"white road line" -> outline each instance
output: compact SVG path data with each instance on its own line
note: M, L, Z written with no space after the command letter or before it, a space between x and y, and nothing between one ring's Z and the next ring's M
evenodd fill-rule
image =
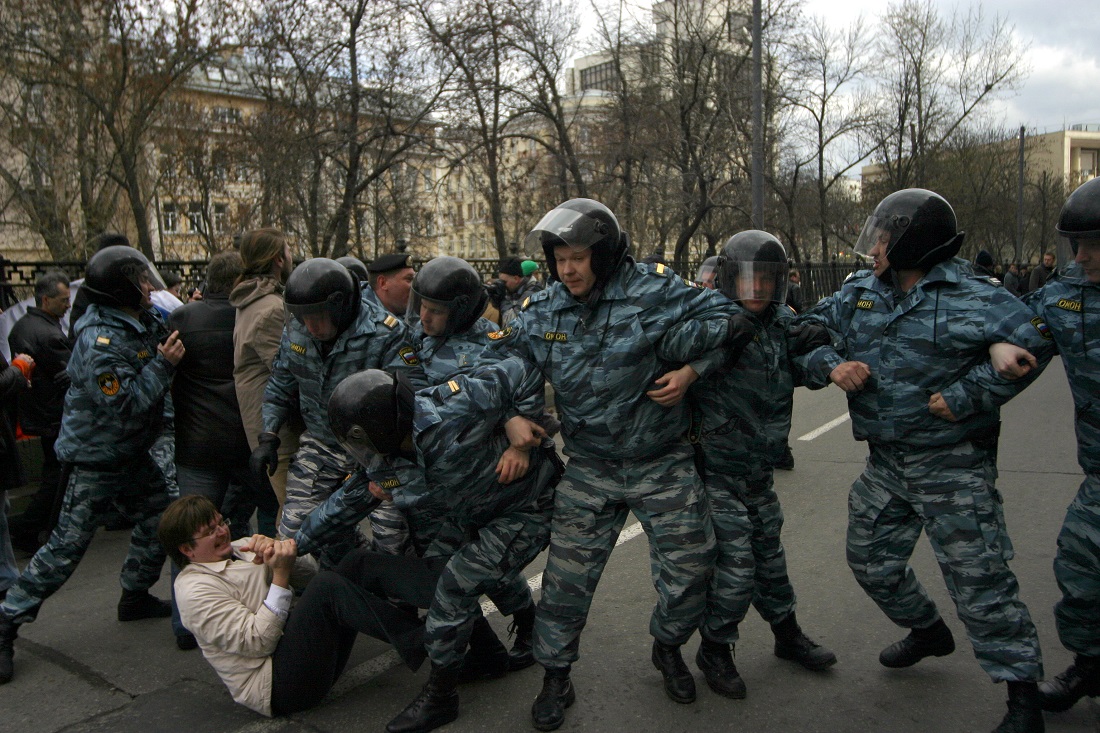
M799 437L798 441L810 441L846 422L850 419L850 415L846 412L845 414Z
M330 701L340 698L379 675L403 663L398 654L391 649L345 672L331 690L325 700ZM274 733L284 726L286 719L266 719L249 724L237 729L233 733ZM622 530L616 542L616 547L643 533L642 523L636 522ZM541 588L543 575L541 572L528 579L528 584L534 593ZM491 601L486 600L481 604L483 612L488 615L499 611Z

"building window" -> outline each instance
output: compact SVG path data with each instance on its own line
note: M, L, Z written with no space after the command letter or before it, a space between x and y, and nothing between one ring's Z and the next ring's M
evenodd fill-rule
M214 232L220 234L226 231L228 223L228 208L226 204L214 204L213 225Z
M615 66L613 61L609 61L580 70L581 90L595 89L609 91L614 91L618 89L618 79L615 72Z
M175 204L164 203L161 208L163 228L165 232L178 232L178 216Z
M202 204L199 202L189 202L187 214L191 231L200 233L204 231L203 214Z
M233 125L241 123L241 111L236 108L215 106L212 110L212 119L216 124L227 125Z
M1094 149L1082 149L1080 152L1080 175L1082 181L1086 181L1095 177L1099 174L1098 167L1100 164L1100 150Z

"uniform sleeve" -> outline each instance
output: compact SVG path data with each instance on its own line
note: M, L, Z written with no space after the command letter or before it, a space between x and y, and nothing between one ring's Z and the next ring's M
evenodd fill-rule
M480 359L483 364L490 365L518 359L527 372L526 378L532 381L526 383L524 394L516 397L511 405L505 408L501 418L505 421L517 415L533 418L545 413L545 380L532 349L527 335L529 318L522 310L506 327L488 336L491 342L489 347L483 350ZM513 370L514 366L506 369Z
M204 644L225 652L247 657L261 658L272 655L282 635L285 621L263 604L254 612L237 599L227 593L215 579L203 577L201 573L181 574L175 582L176 598L184 626Z
M808 322L820 324L829 329L833 345L821 346L805 354L791 358L792 371L801 385L814 389L819 389L830 384L830 375L835 368L847 360L842 348L843 340L840 336L846 325L843 289L823 299L811 309L794 319L793 324Z
M158 406L170 387L175 367L159 353L149 361L139 370L134 367L130 359L120 353L112 346L93 344L87 353L86 367L84 372L93 383L84 386L93 401L118 415L124 421L147 415L154 406Z
M736 312L734 304L718 291L686 285L678 276L671 279L666 289L666 306L673 322L657 344L656 353L659 359L676 363L690 362L707 352L720 348L726 341L729 329L728 318Z
M297 382L290 372L288 364L289 337L284 329L279 349L272 367L272 373L264 391L264 399L262 407L263 431L275 433L284 425L288 418L290 408L297 402L298 393Z
M295 537L299 555L305 555L317 551L327 542L342 531L353 526L363 519L382 502L369 492L369 478L364 469L358 469L345 480L343 484L305 518Z
M1005 379L996 372L987 356L958 380L940 392L948 407L958 420L977 413L992 411L1009 401L1037 379L1057 352L1049 330L1041 316L1036 316L1029 307L1003 289L999 288L993 291L993 301L984 310L983 332L987 345L1004 342L1014 344L1031 351L1039 365L1024 377L1014 380Z

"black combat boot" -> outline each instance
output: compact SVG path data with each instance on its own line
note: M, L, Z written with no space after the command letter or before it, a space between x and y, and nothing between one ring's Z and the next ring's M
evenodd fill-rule
M126 622L151 618L165 618L171 616L171 603L157 598L149 594L148 590L139 590L135 591L123 590L117 609L117 614L119 622Z
M458 682L462 684L470 682L500 678L510 671L510 660L509 653L485 618L481 615L473 624L468 650L463 660L458 677Z
M1045 727L1042 710L1042 698L1036 682L1008 682L1008 711L994 733L1044 733Z
M509 631L515 634L515 638L512 648L509 652L509 666L511 671L521 670L534 664L533 647L533 634L535 619L535 605L531 605L514 613Z
M696 698L696 690L693 677L683 660L679 646L666 645L655 639L653 644L651 658L654 665L663 675L666 694L675 702L685 704L694 702Z
M386 728L387 733L426 733L457 719L459 711L459 698L456 688L458 676L457 668L444 668L433 664L429 678L419 694L403 711L390 721Z
M908 636L884 649L880 654L880 664L890 668L902 668L911 666L927 656L945 656L956 650L952 634L942 619L938 619L933 625L925 629L913 628Z
M7 684L13 677L13 670L14 642L18 632L18 625L4 616L0 616L0 684Z
M1062 712L1071 708L1077 701L1086 696L1091 697L1100 696L1100 658L1077 655L1074 663L1054 679L1041 683L1039 687L1043 710L1055 712Z
M574 688L569 677L570 667L562 668L549 668L545 670L543 686L532 707L532 721L535 728L540 731L554 731L564 723L565 710L575 702L576 697Z
M793 611L784 620L771 626L775 639L774 654L779 658L796 662L811 671L822 671L836 663L837 659L833 652L810 639L801 629Z
M733 699L745 699L747 692L746 686L735 666L730 645L703 639L697 652L696 659L697 666L703 672L708 685L717 694Z

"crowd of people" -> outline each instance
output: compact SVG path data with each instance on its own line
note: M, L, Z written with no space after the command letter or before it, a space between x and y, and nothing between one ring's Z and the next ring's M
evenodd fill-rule
M749 693L734 656L741 623L752 606L772 628L775 656L819 673L837 663L837 655L802 630L781 537L783 515L772 472L787 463L794 388L836 385L847 394L855 438L869 444L868 462L850 490L846 559L861 587L907 635L879 653L882 666L899 669L955 651L954 638L908 561L923 530L979 663L993 681L1008 683L1008 709L996 732L1043 731L1043 710L1059 711L1100 692L1100 433L1097 290L1100 285L1100 180L1072 193L1057 224L1076 260L1060 272L1044 261L1041 282L1022 299L983 266L957 257L964 239L948 201L928 190L908 189L886 196L867 220L855 248L870 265L815 305L804 303L782 242L762 230L736 233L690 282L663 263L634 262L629 236L606 205L575 198L548 212L526 236L525 252L545 258L549 285L541 286L534 259L508 258L488 286L467 261L442 255L414 269L407 254L294 262L287 238L275 228L246 232L235 250L212 257L202 293L161 317L153 297L169 287L151 263L117 234L102 239L75 297L84 302L69 339L62 326L74 283L53 272L39 280L33 306L11 332L12 365L0 364L0 448L12 452L17 400L23 431L42 436L44 480L15 534L20 543L45 540L20 574L4 531L0 538L0 684L12 681L17 631L70 576L99 526L116 507L134 527L120 577L119 621L170 616L179 649L200 648L235 700L264 715L289 714L319 704L341 674L359 632L391 644L411 670L431 663L424 689L386 727L392 733L431 731L459 716L459 685L539 664L545 672L530 718L540 732L560 728L578 693L571 680L593 595L629 512L648 536L655 603L650 620L651 660L671 701L690 705L697 691L681 647L698 632L697 667L714 693L737 700ZM1086 476L1058 538L1055 572L1063 597L1055 610L1060 641L1077 656L1071 668L1045 682L1037 634L1009 564L1012 554L995 480L1001 406L1033 382L1056 353L1064 361L1076 405L1079 457ZM507 648L481 613L483 595L512 619L513 645ZM547 548L541 595L536 604L522 571ZM172 559L173 599L151 596L167 556ZM18 462L6 461L0 489L19 485Z

